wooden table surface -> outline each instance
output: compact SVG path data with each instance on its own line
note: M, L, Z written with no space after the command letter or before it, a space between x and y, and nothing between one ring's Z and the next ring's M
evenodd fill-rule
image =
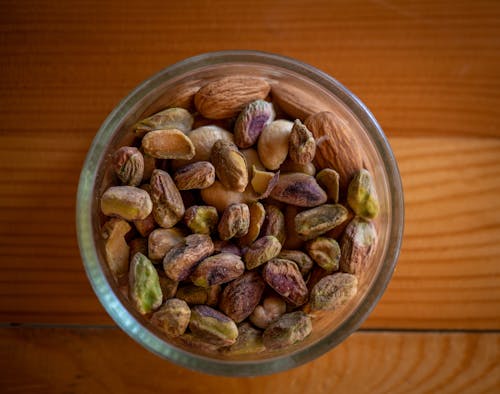
M496 1L260 1L87 1L13 1L0 1L0 392L31 393L177 392L188 393L496 393L500 392L500 84L500 3ZM313 362L286 372L259 378L219 378L186 370L150 354L119 330L101 306L88 283L79 254L75 234L75 198L80 169L93 136L109 112L136 84L167 66L192 55L220 49L257 49L293 57L322 69L346 85L372 110L388 137L399 164L405 190L406 218L404 241L396 272L383 298L359 331L338 347Z

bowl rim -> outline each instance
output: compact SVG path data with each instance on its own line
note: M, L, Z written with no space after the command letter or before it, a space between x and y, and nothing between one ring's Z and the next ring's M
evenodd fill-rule
M358 328L371 312L384 292L393 274L402 244L404 221L404 204L402 183L397 163L387 138L373 115L360 99L330 75L310 65L289 57L267 52L248 50L227 50L205 53L187 58L163 69L145 80L129 93L110 113L100 127L91 144L81 171L78 187L76 207L76 230L80 252L85 270L93 289L104 308L121 329L141 345L156 354L174 363L190 369L215 375L232 376L256 376L274 373L297 367L322 355L343 341ZM152 88L173 77L209 65L228 63L254 63L280 67L292 71L317 83L337 97L342 103L348 107L363 125L370 136L384 164L390 189L391 228L389 234L390 240L385 260L363 300L348 318L342 321L336 330L307 347L289 354L267 359L251 361L240 361L215 359L191 353L169 344L149 330L145 330L143 326L122 304L108 282L97 255L92 222L92 213L95 178L106 146L110 143L114 131L125 113L137 104Z

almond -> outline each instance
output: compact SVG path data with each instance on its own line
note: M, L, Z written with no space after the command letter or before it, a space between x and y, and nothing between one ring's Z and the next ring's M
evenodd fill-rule
M340 177L339 182L341 192L345 192L349 183L352 178L362 167L362 157L357 144L354 138L350 133L347 122L333 113L325 111L317 113L308 117L305 122L306 127L312 132L316 140L317 145L316 154L313 162L317 168L331 168L337 171Z
M248 104L253 101L260 99L264 99L268 94L270 90L269 84L264 79L253 77L239 76L235 75L219 79L208 83L201 88L195 95L194 100L197 110L205 117L211 119L220 119L233 117Z
M309 116L318 112L324 111L328 109L326 105L316 97L309 94L297 87L280 82L280 83L272 86L272 92L273 102L294 119L299 119L303 121Z

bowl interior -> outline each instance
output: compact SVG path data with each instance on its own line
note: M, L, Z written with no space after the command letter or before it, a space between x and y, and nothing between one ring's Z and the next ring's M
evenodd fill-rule
M369 112L357 99L333 79L313 68L288 59L268 55L265 62L246 53L234 54L231 58L215 55L195 58L164 70L141 85L125 99L110 115L101 128L89 152L80 183L78 207L78 230L81 252L91 282L102 303L117 323L130 335L151 350L177 363L207 372L236 375L252 375L272 372L300 364L321 354L340 342L360 325L380 297L392 273L399 249L402 232L402 193L396 164L382 131ZM323 314L313 319L313 333L304 341L284 350L237 356L225 353L206 353L203 348L185 347L183 343L171 340L136 311L112 277L105 260L101 230L105 218L99 211L99 197L115 181L109 165L112 153L119 147L138 143L131 127L139 120L169 106L179 92L192 91L208 81L232 74L250 75L265 78L271 84L287 85L309 93L321 101L325 109L336 113L342 118L362 153L364 166L372 173L380 203L380 213L374 222L378 233L377 247L367 270L360 280L357 295L339 311Z

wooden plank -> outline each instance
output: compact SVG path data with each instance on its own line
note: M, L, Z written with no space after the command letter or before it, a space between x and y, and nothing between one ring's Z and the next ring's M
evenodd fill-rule
M93 132L118 101L137 84L160 69L192 55L214 50L241 48L262 50L287 55L309 63L332 75L352 90L370 107L389 135L465 135L500 136L500 128L496 110L500 103L500 44L500 3L489 1L443 1L397 2L375 1L317 1L305 3L299 0L283 2L255 1L250 8L238 2L224 0L217 3L191 1L165 5L163 1L123 4L117 1L56 4L52 2L29 1L4 3L0 18L1 68L0 107L3 130L31 130L40 126L45 130L76 127Z
M264 393L289 394L310 393L323 394L332 393L492 393L500 391L500 335L496 333L473 334L449 333L356 333L345 342L319 359L292 370L268 376L252 378L227 378L211 376L181 368L146 351L117 329L80 329L2 328L0 332L0 350L3 355L0 359L0 387L4 393L30 392L34 394L41 393L156 393L166 389L170 392L190 394L200 393L241 394Z
M407 138L393 137L391 141L400 166L405 190L406 212L405 236L401 256L394 276L385 295L363 327L486 329L500 329L500 297L498 257L500 253L500 143L499 139L441 138ZM30 136L38 151L24 153L24 169L18 173L27 181L7 188L0 198L0 322L15 322L112 324L92 292L82 268L75 237L74 204L79 167L85 152L75 153L82 144L80 139L68 139L64 146L54 133L41 136ZM65 169L53 171L49 183L29 171L38 167L39 157L45 155L44 166ZM61 155L49 155L50 145L60 143ZM13 168L14 173L0 175L2 182L17 178L17 170ZM0 166L10 164L0 152ZM62 181L60 186L51 183Z

